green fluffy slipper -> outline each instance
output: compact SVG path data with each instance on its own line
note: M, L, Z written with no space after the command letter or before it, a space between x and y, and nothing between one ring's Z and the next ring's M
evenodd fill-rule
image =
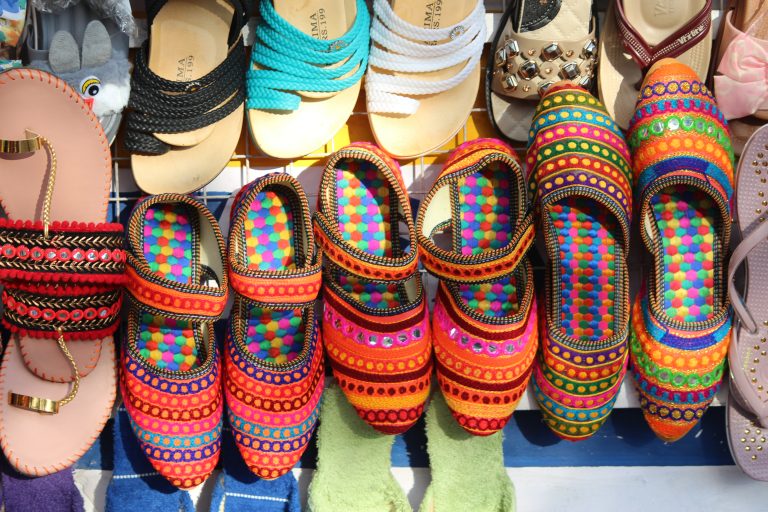
M338 386L333 384L324 393L317 439L318 457L317 468L309 489L309 511L314 512L413 512L403 491L391 473L391 450L395 436L381 434L360 419Z
M516 504L514 487L505 470L502 449L502 431L489 436L474 436L463 429L453 417L441 393L437 392L432 398L426 417L427 446L432 476L432 481L427 489L419 512L515 512Z

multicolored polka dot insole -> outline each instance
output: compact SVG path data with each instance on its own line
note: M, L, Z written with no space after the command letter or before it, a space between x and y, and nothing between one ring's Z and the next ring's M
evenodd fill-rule
M460 214L460 235L455 242L460 249L462 255L473 255L503 247L509 243L514 231L514 219L509 194L505 192L510 190L509 172L505 165L496 162L486 167L480 172L464 177L457 183ZM516 282L514 274L494 282L474 285L459 285L460 297L466 305L480 314L492 317L502 317L516 314L519 309Z
M714 283L714 259L713 244L715 240L715 220L719 212L714 203L704 192L681 186L674 186L664 190L651 199L651 203L656 223L662 238L664 251L664 310L671 319L683 322L695 322L709 319L714 312L714 298L712 294Z
M188 283L193 279L192 264L193 232L190 217L197 214L191 208L181 204L156 204L147 210L144 221L144 237L143 252L150 269L157 274L175 282ZM154 366L170 371L187 371L199 366L198 353L191 322L171 319L142 312L139 319L139 337L137 343L141 356Z
M248 267L255 270L281 270L294 269L296 265L296 238L294 214L287 193L279 188L269 188L259 192L250 205L244 224L244 241ZM294 360L302 351L304 344L304 326L302 309L282 310L274 310L253 306L246 314L246 346L249 351L261 360L276 364L283 364Z
M344 240L367 253L383 257L394 257L391 205L394 194L388 182L376 166L368 162L357 160L345 160L337 163L337 197L339 229ZM400 292L396 283L372 283L354 276L340 274L339 283L343 289L368 307L379 309L393 308L401 304Z
M580 197L569 197L552 206L548 214L557 234L557 241L559 248L561 291L561 334L582 341L596 341L608 338L614 334L614 314L616 275L615 261L616 241L612 235L616 230L616 219L601 206L596 206L592 200Z

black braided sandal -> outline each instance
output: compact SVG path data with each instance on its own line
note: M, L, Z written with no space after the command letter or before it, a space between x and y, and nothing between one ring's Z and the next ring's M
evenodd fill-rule
M194 0L146 0L149 36L137 53L131 84L130 111L127 116L125 146L131 152L134 178L141 189L150 194L166 192L189 193L202 187L214 179L226 165L238 142L243 121L244 81L247 59L241 32L251 15L250 1L244 0L210 1Z

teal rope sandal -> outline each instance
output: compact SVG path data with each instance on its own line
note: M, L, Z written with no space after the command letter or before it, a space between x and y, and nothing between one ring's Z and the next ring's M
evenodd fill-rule
M260 3L261 24L257 28L251 59L251 67L246 74L248 122L253 141L264 153L277 158L296 158L306 155L327 143L344 125L351 114L358 97L362 79L368 61L370 16L364 0L311 0L299 7L285 0L265 0Z

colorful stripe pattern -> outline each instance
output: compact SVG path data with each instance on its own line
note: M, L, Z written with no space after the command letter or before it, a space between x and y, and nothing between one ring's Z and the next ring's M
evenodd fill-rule
M730 236L730 202L733 184L733 156L727 124L710 91L687 66L668 58L651 69L643 84L636 112L631 122L629 136L642 218L650 228L643 231L646 249L656 257L634 306L631 363L645 418L655 433L664 441L676 441L689 432L702 416L720 386L731 328L730 305L725 286L724 269Z
M315 304L320 287L321 269L312 233L312 226L307 199L298 181L286 173L275 173L256 180L243 189L235 200L229 239L228 262L233 282L239 283L230 320L224 360L225 368L224 385L228 417L236 444L246 464L255 475L265 479L276 479L291 470L304 452L316 426L324 383L324 366L322 346L315 316Z
M429 392L432 367L431 356L431 338L426 301L419 273L416 239L410 206L397 163L374 145L357 142L337 152L329 159L322 177L318 211L315 217L315 234L326 258L323 274L323 339L333 372L345 394L362 419L381 432L394 435L408 430L421 416ZM407 227L407 233L401 232L401 223Z
M593 435L606 420L612 409L626 371L629 328L629 297L627 264L632 186L629 153L621 131L597 99L577 86L563 85L550 88L539 103L529 136L527 162L534 175L538 209L550 264L547 269L546 311L542 318L542 350L534 372L534 392L548 426L560 437L571 440L581 440Z
M494 139L479 139L460 146L453 152L421 206L417 220L418 239L427 269L441 279L432 322L438 383L455 419L467 431L476 435L489 435L501 430L510 418L528 383L538 344L538 328L532 270L527 254L534 237L525 176L515 152L502 142ZM440 248L432 239L448 228L452 235L451 251Z

